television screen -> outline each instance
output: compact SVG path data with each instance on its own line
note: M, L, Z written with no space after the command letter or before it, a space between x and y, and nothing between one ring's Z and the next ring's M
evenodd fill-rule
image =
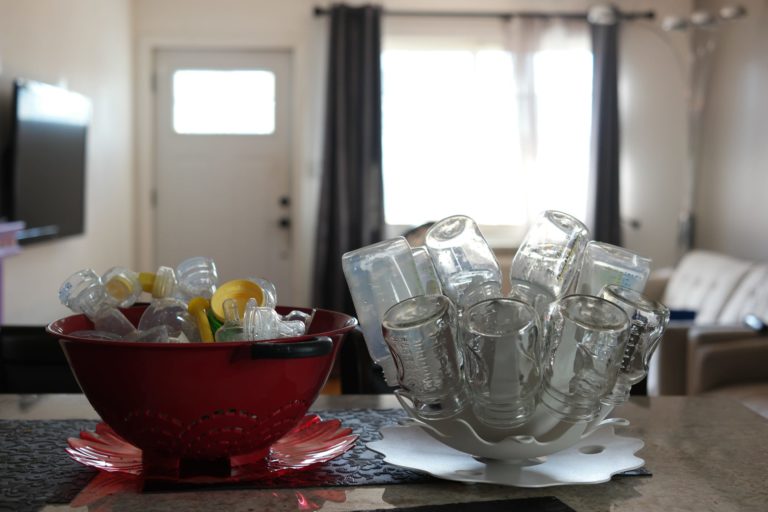
M11 220L25 221L26 227L18 235L19 242L23 243L84 233L86 140L91 109L89 100L81 95L56 86L25 80L16 80L14 84L14 103L8 167L6 171L4 189L5 216Z

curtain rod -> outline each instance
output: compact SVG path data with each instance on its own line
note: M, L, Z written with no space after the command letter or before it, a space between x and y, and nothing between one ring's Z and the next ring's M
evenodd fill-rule
M382 9L381 15L403 17L446 17L457 18L461 17L468 18L499 18L503 19L522 18L539 18L544 19L557 18L579 20L586 20L588 15L587 12L546 12L528 11L506 12L490 12L468 11L464 12L456 11L452 12L448 11L390 10ZM655 11L638 11L636 12L619 12L618 14L622 20L649 19L655 19ZM314 9L314 16L324 16L330 14L331 10L327 8L316 6Z

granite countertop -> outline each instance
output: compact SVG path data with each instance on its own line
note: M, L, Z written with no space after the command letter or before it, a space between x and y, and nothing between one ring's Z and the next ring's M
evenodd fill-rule
M146 493L122 492L112 496L112 510L213 510L244 511L267 510L311 510L340 511L382 509L430 504L465 502L553 495L577 511L613 510L618 511L680 510L705 511L765 511L768 503L768 421L737 402L717 397L654 397L635 398L615 411L613 415L630 419L630 426L618 429L616 433L644 439L645 446L639 453L653 477L617 478L603 484L526 489L482 484L468 484L440 481L433 483L351 487L258 490L245 488L191 490ZM81 395L18 396L0 394L0 419L37 419L98 418ZM398 407L392 396L325 396L314 405L315 410ZM45 510L74 510L68 506L46 506Z

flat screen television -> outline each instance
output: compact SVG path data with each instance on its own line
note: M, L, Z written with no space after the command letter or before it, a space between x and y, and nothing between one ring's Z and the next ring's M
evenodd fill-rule
M56 86L18 78L14 83L11 127L2 182L2 214L8 221L23 221L26 227L16 236L21 244L84 233L85 203L86 151L87 132L91 114L90 101L84 96Z

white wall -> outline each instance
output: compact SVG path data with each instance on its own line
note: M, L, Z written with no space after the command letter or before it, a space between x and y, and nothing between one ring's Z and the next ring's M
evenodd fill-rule
M295 55L295 138L293 180L293 206L296 288L293 294L298 304L309 302L319 173L321 159L319 130L322 124L324 45L326 19L312 16L313 6L324 3L308 0L134 0L137 58L137 80L139 185L138 192L139 236L139 265L144 269L153 265L152 256L150 195L152 178L151 159L151 95L149 90L152 49L159 46L240 46L290 48ZM623 28L621 55L623 216L640 222L640 229L626 231L625 240L629 248L653 259L655 268L674 264L677 223L685 193L685 147L687 139L684 96L686 88L687 42L686 36L663 34L657 21L626 23ZM583 10L595 2L575 0L540 1L484 0L471 3L457 0L383 0L380 4L392 9L447 10ZM655 10L659 17L690 12L691 1L638 0L621 2L622 10Z
M45 324L68 313L58 302L57 291L62 281L76 270L89 267L101 272L114 265L134 266L134 206L131 79L131 0L0 0L0 90L4 99L3 122L10 118L8 103L12 80L21 77L57 84L64 83L71 89L87 96L92 100L93 118L89 133L87 157L85 234L54 241L26 246L22 253L6 260L4 264L3 299L3 319L6 324Z
M708 100L704 114L696 211L698 215L697 246L748 259L768 260L768 157L768 25L768 3L764 0L739 2L749 10L746 18L723 25L718 29L717 48L714 55ZM696 2L700 8L717 9L723 2Z

